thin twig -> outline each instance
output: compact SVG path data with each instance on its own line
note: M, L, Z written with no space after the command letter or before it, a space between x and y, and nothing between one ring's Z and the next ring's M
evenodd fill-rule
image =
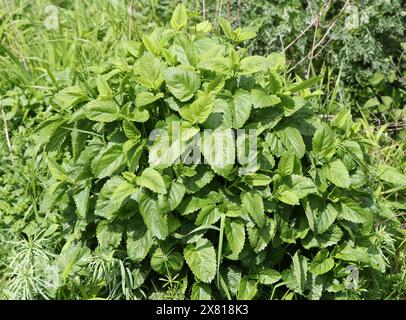
M345 9L348 5L350 0L347 0L346 2L340 11L337 15L330 23L325 33L318 43L314 46L313 51L313 52L323 43L325 39L328 35L337 22L339 20L338 19L344 11ZM290 71L294 70L294 69L310 56L311 52L311 51L306 55L289 70ZM318 56L325 46L322 47L322 48L314 57Z
M205 0L202 0L202 5L203 17L203 21L207 20L206 19L206 7Z
M402 213L395 215L392 217L377 223L374 226L375 228L382 224L394 219L395 218L400 217L406 215L406 212L402 212Z
M242 0L238 0L237 5L237 21L238 25L241 25L241 8Z
M332 0L330 0L324 7L320 12L311 22L296 38L283 49L283 53L284 52L288 49L304 35L317 21L319 21L322 16L327 10L330 6L332 2Z
M315 27L313 38L312 46L311 51L310 59L307 72L307 78L311 77L310 76L310 72L312 64L312 62L314 54L314 49L316 42L318 28L320 21L320 19L317 19L314 25ZM308 6L311 12L313 18L314 15L313 10L310 3L308 1Z
M219 0L217 10L216 24L216 28L217 27L219 23L219 19L221 15L221 12L223 4L223 0Z
M129 28L128 32L129 32L128 36L129 40L131 40L132 34L133 24L134 8L134 0L132 0L130 1L129 14Z
M231 3L230 1L232 0L227 0L227 19L230 20L231 16Z
M12 147L9 135L8 127L7 122L6 115L4 111L3 107L0 100L0 105L2 114L4 127L4 131L8 148L10 153L12 153Z

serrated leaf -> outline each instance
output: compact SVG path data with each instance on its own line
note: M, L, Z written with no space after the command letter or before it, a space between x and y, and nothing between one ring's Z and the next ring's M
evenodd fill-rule
M178 31L185 27L187 23L187 14L186 7L182 4L178 4L173 13L170 21L172 28Z
M189 69L183 66L179 66L173 67L167 69L164 75L165 81L168 88L173 95L179 100L183 102L190 100L196 92L200 87L200 77L193 69Z
M125 163L125 158L122 146L121 144L113 144L102 150L101 155L98 159L94 167L93 171L95 178L101 179L110 176L123 166Z
M234 134L231 129L227 129L223 130L219 129L212 132L205 132L201 148L202 153L207 164L209 164L213 171L220 175L224 176L228 176L231 172L233 168L235 161L235 145Z
M212 291L210 285L207 284L202 282L195 282L192 287L191 298L193 300L211 300L212 296Z
M331 162L330 162L322 167L322 174L331 182L337 186L341 188L349 188L350 184L350 179L349 174L347 169L341 160L337 159Z
M169 192L168 203L171 211L175 210L178 207L182 200L185 194L186 190L185 186L180 183L175 181L176 182L172 182L171 187Z
M135 103L138 109L139 108L149 105L157 100L158 100L164 96L162 92L158 93L155 95L153 93L149 92L141 92L136 95Z
M147 194L143 194L140 199L139 206L140 211L145 224L152 235L156 237L161 240L165 240L168 235L168 222L167 215L163 212L159 206L158 201Z
M257 283L256 281L250 280L248 280L250 279L246 276L241 279L239 288L237 296L237 300L250 300L254 299L258 292Z
M314 234L310 232L307 235L302 241L302 244L305 249L316 248L316 247L320 248L324 248L337 244L341 239L343 235L343 233L339 226L335 225L333 225L330 229L325 232L321 234Z
M354 210L350 207L343 203L340 203L334 206L337 209L338 213L338 218L346 220L351 222L358 223L363 223L367 221L367 218L365 217L361 214Z
M80 103L88 101L88 99L87 95L80 86L72 86L70 87L65 88L57 93L54 98L54 102L64 109L66 109L76 105Z
M271 285L279 281L282 277L281 273L273 269L267 268L262 268L258 270L254 270L256 271L256 274L253 276L258 279L259 283L263 284L264 285Z
M185 247L184 252L184 256L187 263L197 280L202 281L206 283L210 283L214 278L216 274L217 267L216 266L216 255L215 250L212 244L209 240L202 238L195 244L190 244Z
M270 66L270 61L266 58L262 56L250 56L242 59L240 64L240 68L243 73L250 74L255 73L260 71L264 72L268 71L267 70Z
M135 72L138 76L137 81L141 84L145 86L146 88L155 90L159 89L164 81L164 77L163 75L166 68L159 57L155 57L152 53L145 53L142 57L138 59L137 63L135 65Z
M299 293L303 293L304 292L307 278L307 274L308 268L307 259L305 256L299 255L297 251L293 257L292 256L293 266L293 270L296 281L298 285Z
M274 220L268 218L265 225L262 227L253 227L255 228L247 227L248 234L248 238L251 246L253 250L257 253L265 249L269 243L275 235L276 231L276 224Z
M328 251L325 249L323 249L319 251L310 264L309 267L310 272L314 274L315 275L320 275L326 273L331 270L334 266L334 259L330 257L328 257Z
M281 201L287 204L292 205L299 205L299 199L295 192L291 190L283 190L283 191L277 194L277 198Z
M203 123L208 117L212 111L214 104L213 97L206 95L201 96L188 106L185 106L178 111L182 118L188 121L192 124L199 123Z
M139 215L138 215L128 224L127 228L126 245L128 257L135 262L140 262L146 257L150 250L153 244L153 237L151 233L147 228Z
M275 95L269 95L264 88L255 88L251 90L251 100L254 108L256 109L269 107L277 104L281 102L281 99Z
M320 125L315 134L312 141L312 148L314 152L319 153L324 151L328 149L333 146L334 142L334 137L333 133L331 129L328 125L324 123Z
M221 215L221 213L218 208L215 207L215 205L210 205L201 209L200 213L197 215L195 223L197 225L211 225L215 223L220 219Z
M159 172L152 168L146 168L142 173L140 177L138 177L136 181L138 185L145 187L156 193L166 194L167 192L164 180Z
M97 239L99 244L102 249L108 249L113 250L117 248L120 244L122 237L123 229L121 225L117 223L113 223L105 220L101 222L97 225L96 233Z
M260 194L256 193L257 192L249 191L251 192L246 192L242 193L241 197L241 201L244 208L248 213L250 216L259 227L263 227L264 226L266 221L266 217L264 211L264 207L263 200Z
M232 98L229 103L233 126L234 129L238 129L242 127L248 119L250 115L252 106L251 97L250 93L246 90L238 89Z
M182 254L180 252L174 251L172 247L168 243L164 243L156 248L151 257L151 261L150 262L152 269L158 273L165 275L170 275L174 273L178 273L182 269L184 261Z
M234 220L227 219L225 223L225 233L227 241L228 244L230 248L234 255L238 255L240 253L244 246L245 240L245 225L242 221Z
M136 128L134 124L129 121L125 120L123 122L123 129L125 134L127 138L135 142L138 142L141 138L141 132Z
M119 108L113 100L94 100L84 105L84 112L86 116L89 120L100 122L112 122L118 119L120 110Z
M284 146L287 150L292 152L300 159L304 156L306 149L302 136L299 130L293 127L287 126L277 131L276 134L281 141Z
M395 168L388 165L382 164L380 164L377 169L377 175L380 180L396 185L402 185L400 186L406 185L406 175L401 173L400 171Z

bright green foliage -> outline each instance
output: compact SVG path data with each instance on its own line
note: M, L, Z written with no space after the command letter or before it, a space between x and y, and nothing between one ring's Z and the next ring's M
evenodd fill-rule
M134 40L126 41L108 29L105 36L110 52L96 58L83 42L85 55L94 59L86 70L69 71L73 64L54 74L44 68L33 68L47 72L37 77L43 83L35 84L43 96L33 97L26 93L3 92L1 100L16 136L18 126L13 117L24 119L32 110L18 111L20 104L36 110L37 118L31 121L32 147L26 149L15 137L14 157L6 145L1 144L1 151L11 155L0 158L0 226L21 238L21 231L29 240L20 242L11 252L24 252L11 260L13 269L27 270L38 279L30 292L25 289L21 270L6 279L15 292L4 290L8 298L48 298L195 299L344 298L348 295L346 266L352 265L362 270L362 280L369 283L387 270L387 257L393 250L392 235L379 225L399 226L398 210L405 210L401 196L386 200L384 187L404 191L404 171L385 164L374 165L370 142L365 139L358 123L346 109L337 114L334 121L320 117L320 76L304 80L289 75L284 54L274 53L268 56L249 55L243 44L257 35L254 28L235 27L220 16L218 29L209 22L199 22L182 4L178 4L167 28L157 27ZM10 173L15 163L18 171L28 170L34 178L30 180ZM201 151L201 157L193 163L195 151ZM0 259L0 268L10 268Z

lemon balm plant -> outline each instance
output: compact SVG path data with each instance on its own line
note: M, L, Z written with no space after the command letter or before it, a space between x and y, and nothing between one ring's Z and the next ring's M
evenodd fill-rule
M214 30L209 20L191 26L185 6L179 4L174 12L168 29L158 28L138 41L125 41L118 50L120 54L100 65L89 67L91 78L77 77L74 83L55 94L48 112L48 118L39 127L38 150L44 150L50 174L45 184L46 193L42 200L41 210L49 220L61 227L64 244L57 262L60 272L60 286L84 277L81 266L92 263L91 252L119 267L128 283L127 297L139 298L250 299L305 297L311 299L345 296L350 291L357 295L358 281L349 271L357 269L361 282L371 273L385 271L385 256L375 238L374 222L393 217L389 209L384 209L372 189L376 177L371 173L364 140L359 138L360 125L353 122L349 109L341 111L332 123L327 123L317 113L316 99L322 92L317 88L322 80L318 77L302 81L299 77L291 79L286 75L284 55L250 56L239 44L256 36L249 28L232 29L227 20L219 19L220 30ZM110 296L110 284L98 284L95 295Z

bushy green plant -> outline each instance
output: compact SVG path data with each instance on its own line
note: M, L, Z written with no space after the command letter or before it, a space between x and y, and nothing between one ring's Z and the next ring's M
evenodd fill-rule
M286 77L284 55L250 56L239 44L254 37L253 29L233 28L225 19L218 19L223 35L214 34L209 20L192 26L183 5L179 5L172 16L170 29L158 28L138 41L129 41L114 59L93 70L89 77L77 77L73 84L56 93L39 131L38 145L45 149L50 176L44 187L47 191L40 210L59 227L59 231L66 242L59 257L63 285L87 276L79 266L87 263L90 252L95 250L112 259L122 259L128 263L133 297L166 298L235 298L240 299L306 297L312 299L353 296L362 296L362 285L375 272L385 272L387 265L381 243L374 240L377 235L376 223L387 218L396 225L394 214L374 192L373 188L383 176L374 172L367 155L369 145L358 135L361 125L353 120L348 109L342 110L331 124L317 114L319 90L309 90L323 81L318 77L303 81ZM198 148L203 155L201 163L187 164ZM359 271L359 278L349 275L348 266ZM93 294L109 295L102 289ZM398 172L398 176L403 182L406 177Z

